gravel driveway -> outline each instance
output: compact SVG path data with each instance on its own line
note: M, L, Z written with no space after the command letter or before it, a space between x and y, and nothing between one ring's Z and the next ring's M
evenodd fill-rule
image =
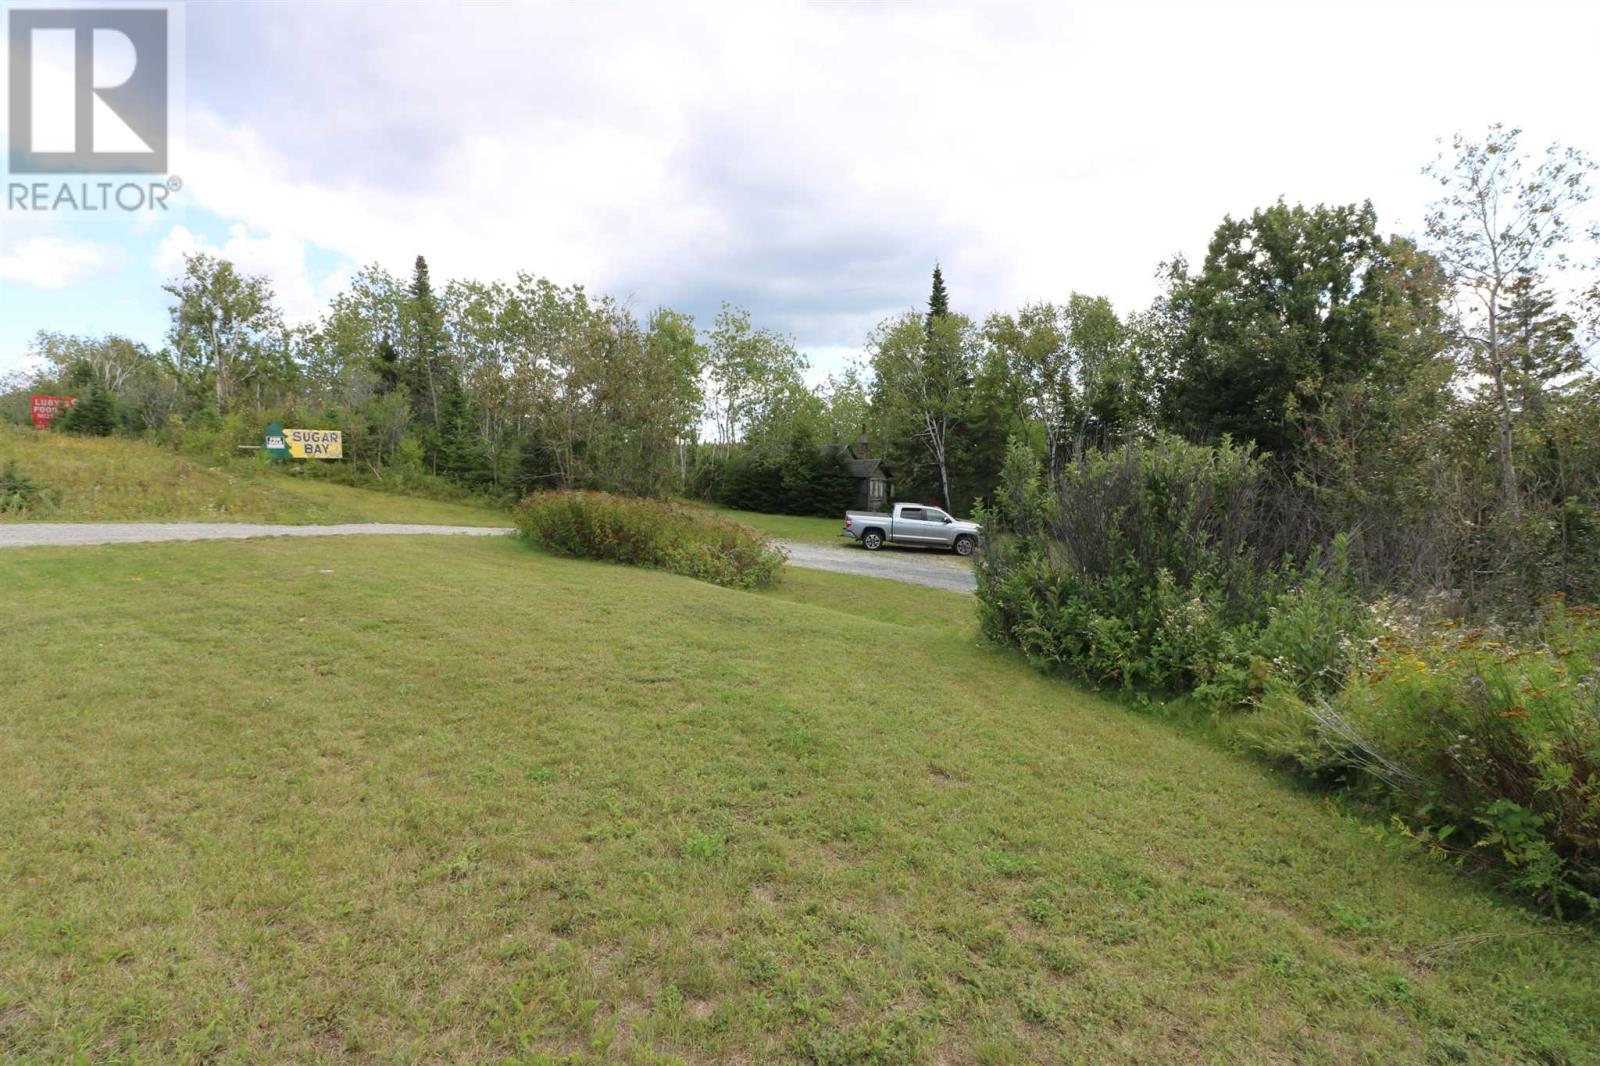
M789 555L791 564L798 567L844 573L898 581L968 594L975 593L976 583L970 564L957 556L919 549L897 549L889 546L872 553L860 547L829 546L788 541L777 541Z
M0 547L80 546L169 541L359 535L449 535L494 536L514 533L510 528L376 523L322 525L289 525L230 523L0 523ZM777 541L797 567L874 577L969 594L976 589L971 567L956 557L930 552L888 548L872 553L856 547L818 545L789 541Z

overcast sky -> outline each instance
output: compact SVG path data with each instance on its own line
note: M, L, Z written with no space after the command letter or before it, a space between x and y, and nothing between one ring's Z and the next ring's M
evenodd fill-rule
M0 214L0 373L21 366L33 331L122 332L158 347L167 321L161 282L179 268L183 251L205 247L270 277L289 317L312 318L355 268L374 261L402 274L420 251L439 277L501 278L521 269L627 299L641 313L665 303L708 323L723 300L748 306L758 322L793 335L820 373L836 368L881 317L925 302L931 265L942 263L955 308L976 315L1077 291L1109 295L1124 312L1151 299L1157 263L1181 251L1197 258L1219 220L1274 201L1374 202L1385 230L1415 232L1433 188L1419 173L1443 136L1500 121L1524 126L1533 144L1556 139L1600 154L1593 56L1600 34L1600 5L1422 3L1209 5L910 5L630 4L437 6L227 2L186 7L186 140L173 157L187 203L180 221L38 223Z

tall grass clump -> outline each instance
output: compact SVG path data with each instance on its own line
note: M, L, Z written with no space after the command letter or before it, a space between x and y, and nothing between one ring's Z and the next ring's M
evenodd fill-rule
M528 496L514 511L514 522L521 534L542 549L559 555L604 560L655 568L733 588L761 588L776 583L784 563L784 554L757 531L699 509L659 500L583 491L548 491Z

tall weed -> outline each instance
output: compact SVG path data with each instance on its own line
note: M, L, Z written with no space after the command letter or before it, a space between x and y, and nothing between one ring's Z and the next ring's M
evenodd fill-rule
M1511 885L1560 912L1590 912L1600 908L1600 610L1570 607L1558 599L1548 601L1534 626L1514 634L1449 625L1395 625L1377 641L1371 660L1340 692L1307 701L1293 694L1272 701L1244 731L1256 746L1314 778L1364 791L1391 808L1409 833L1469 864L1499 869Z

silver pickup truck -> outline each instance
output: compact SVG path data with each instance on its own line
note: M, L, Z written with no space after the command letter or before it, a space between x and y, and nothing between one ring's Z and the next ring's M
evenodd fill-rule
M850 536L868 550L877 550L885 543L890 543L929 547L947 548L962 556L971 556L981 535L981 527L975 523L957 520L935 507L918 504L897 503L892 505L892 513L847 511L840 536Z

